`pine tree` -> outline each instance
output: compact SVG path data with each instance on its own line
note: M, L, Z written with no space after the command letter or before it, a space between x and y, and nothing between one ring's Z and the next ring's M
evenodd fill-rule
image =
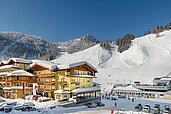
M148 31L148 34L151 34L150 28Z
M153 34L157 33L156 32L155 28L153 28L152 31Z
M145 31L144 34L144 36L147 35L147 31Z
M160 29L160 32L164 31L164 28L161 24L159 31Z
M160 30L159 25L157 25L156 30L156 38L160 36L159 35Z

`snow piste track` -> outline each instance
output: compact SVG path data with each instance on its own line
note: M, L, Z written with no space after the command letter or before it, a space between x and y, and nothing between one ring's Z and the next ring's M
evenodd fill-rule
M135 81L139 81L142 83L152 83L153 79L157 77L163 76L167 74L171 71L171 57L169 53L171 50L171 31L165 31L161 33L160 32L160 37L156 38L156 34L150 34L145 36L139 37L134 40L133 41L132 45L128 50L123 52L124 53L118 53L117 50L117 46L110 51L111 53L103 51L99 44L85 50L76 53L64 55L54 61L58 63L71 63L81 61L87 61L98 69L98 73L96 74L97 78L96 77L95 81L102 84L103 88L111 88L112 83L129 83ZM99 65L99 50L101 50L100 53L103 57L100 61L101 64Z

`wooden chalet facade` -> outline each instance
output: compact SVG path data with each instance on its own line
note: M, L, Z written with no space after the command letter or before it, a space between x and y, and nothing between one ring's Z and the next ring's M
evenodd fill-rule
M7 61L1 61L0 64L0 82L2 89L3 87L3 92L8 93L12 92L13 94L3 95L6 97L13 98L21 98L26 94L32 94L33 90L32 88L34 83L38 84L38 88L36 91L37 94L48 97L58 100L62 98L67 98L71 97L71 91L78 88L89 88L93 87L93 78L95 78L95 73L97 73L97 70L93 66L88 63L84 61L71 64L58 64L47 61L39 60L28 60L17 58L12 58ZM10 95L13 95L13 97L10 97ZM14 93L15 91L19 91L18 92ZM23 88L23 84L24 86L26 88Z

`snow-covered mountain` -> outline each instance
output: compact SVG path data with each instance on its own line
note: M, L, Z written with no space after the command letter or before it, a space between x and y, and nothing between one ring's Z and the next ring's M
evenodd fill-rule
M127 50L121 53L117 53L117 47L113 42L110 50L103 49L99 44L87 49L76 53L63 55L57 59L54 60L54 62L66 64L73 62L82 61L88 61L98 69L97 78L94 80L103 85L103 87L111 85L114 83L129 83L135 81L139 81L142 83L152 83L153 79L157 77L163 76L171 72L171 29L170 31L166 31L159 33L160 37L156 38L156 34L150 34L145 36L139 37L133 40L131 47Z
M89 34L87 34L83 36L80 38L76 38L78 39L71 40L64 42L58 42L54 44L57 45L59 47L65 52L71 53L78 52L93 46L99 43L99 41L91 35Z
M72 53L80 51L86 49L95 45L100 42L94 38L94 37L88 34L83 36L83 37L68 41L64 42L49 43L49 42L38 36L28 35L22 33L16 32L1 32L0 35L0 59L7 59L11 57L18 57L30 59L40 58L47 59L51 59L56 58L63 54L64 52L68 53Z

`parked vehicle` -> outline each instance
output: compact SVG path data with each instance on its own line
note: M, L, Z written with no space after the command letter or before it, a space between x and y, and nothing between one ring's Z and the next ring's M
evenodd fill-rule
M141 104L137 104L139 105L135 106L135 111L139 112L139 110L140 112L143 108Z
M0 111L4 111L4 107L8 105L6 104L8 103L4 102L0 104Z
M144 112L149 113L150 113L151 110L150 105L145 105L143 109Z
M135 106L135 111L137 111L138 112L142 110L143 109L139 106Z
M90 103L88 106L88 108L96 108L97 107L97 103Z
M17 104L17 102L7 102L7 105L10 106L16 106Z
M69 99L65 98L61 99L57 102L66 102L67 100L67 103Z
M121 114L125 113L126 110L122 108L121 109L117 109L119 110L115 113L117 114Z
M155 114L160 114L160 105L159 104L155 104L154 108L152 109L152 113Z
M167 105L164 106L164 111L163 109L162 114L171 114L171 110L169 106Z
M35 106L35 104L31 102L27 102L22 105L24 106Z
M1 99L0 98L0 102L7 102L5 100Z
M50 98L44 97L38 97L38 101L41 102L46 102L52 100Z
M23 105L15 105L17 106L13 106L12 109L17 110L18 110L18 111L23 109Z
M8 105L7 105L2 108L4 108L4 112L6 112L7 113L12 111L12 106Z
M98 101L97 106L101 107L106 105L105 104L101 102L99 102Z
M118 98L122 98L125 99L127 97L124 95L118 95Z

